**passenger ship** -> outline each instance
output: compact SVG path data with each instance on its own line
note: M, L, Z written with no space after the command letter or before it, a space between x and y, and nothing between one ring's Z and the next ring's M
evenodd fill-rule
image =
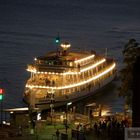
M70 49L71 45L69 43L65 42L65 43L61 44L56 52L50 52L45 55L40 57L36 57L33 64L29 64L27 68L27 69L31 74L30 78L27 81L24 94L24 101L33 107L48 106L53 103L54 104L60 105L65 104L71 101L76 101L84 97L92 95L99 89L107 84L113 80L116 74L116 65L115 61L111 58L106 58L103 56L99 55L94 51L70 51Z

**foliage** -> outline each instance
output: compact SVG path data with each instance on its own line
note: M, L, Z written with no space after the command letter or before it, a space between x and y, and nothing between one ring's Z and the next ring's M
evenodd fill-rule
M130 39L125 45L123 51L122 51L124 58L123 63L124 61L124 68L120 71L121 85L119 88L119 95L124 97L126 100L126 104L131 105L132 97L133 81L133 65L135 62L137 57L140 56L140 47L138 43L137 43L135 39Z

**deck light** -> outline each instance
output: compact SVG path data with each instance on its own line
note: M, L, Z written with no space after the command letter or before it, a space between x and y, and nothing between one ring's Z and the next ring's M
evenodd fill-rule
M95 76L92 77L84 81L74 84L60 87L52 87L46 86L32 85L28 85L27 83L26 87L31 88L37 88L52 89L57 89L55 90L66 89L76 87L89 83L99 78L108 73L114 69L116 65L114 62L109 68Z

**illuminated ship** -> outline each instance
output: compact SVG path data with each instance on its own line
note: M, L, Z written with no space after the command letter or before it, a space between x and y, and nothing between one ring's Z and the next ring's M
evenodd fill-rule
M48 53L45 55L40 57L36 57L34 60L34 64L29 64L27 68L27 69L31 74L30 78L27 81L24 94L24 100L30 105L34 107L38 107L44 104L45 106L50 105L54 100L54 104L65 104L68 102L72 101L76 101L84 97L89 96L93 94L99 89L107 84L113 80L116 74L116 64L112 58L106 58L102 56L98 55L97 55L95 51L73 51L73 52L68 49L72 46L68 43L62 43L56 52L52 52Z

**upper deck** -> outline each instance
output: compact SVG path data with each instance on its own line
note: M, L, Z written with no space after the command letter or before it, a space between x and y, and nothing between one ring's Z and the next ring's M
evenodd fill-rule
M37 73L46 72L57 73L74 72L79 72L80 70L81 69L92 66L96 63L98 63L100 64L105 62L105 58L102 56L98 55L97 56L95 51L72 51L72 52L67 49L70 47L70 44L66 43L61 45L61 49L60 47L56 52L51 52L47 53L43 56L37 57L33 60L35 60L33 64L29 64L27 70L31 72Z
M52 52L45 55L46 56L37 57L35 60L34 64L29 64L28 67L29 72L30 70L34 71L33 70L40 72L38 71L45 72L58 72L58 73L70 71L79 71L79 68L81 68L94 63L95 62L99 60L104 57L98 56L90 52L71 52L64 56L62 55L58 55L58 53L54 52Z

